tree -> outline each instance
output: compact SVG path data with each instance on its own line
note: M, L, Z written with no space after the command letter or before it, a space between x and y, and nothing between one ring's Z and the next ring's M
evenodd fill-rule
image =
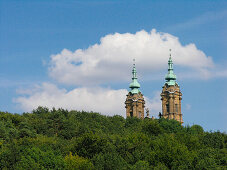
M75 141L72 148L72 152L76 153L80 156L87 158L91 158L95 155L100 153L100 152L104 151L104 150L107 145L107 141L106 139L101 137L96 134L94 134L91 132L89 133L87 133L75 140Z
M16 169L63 169L65 166L62 156L58 155L57 155L51 150L44 151L37 147L33 147L31 148L23 149L20 154L21 154L20 160L18 161L16 165Z
M149 135L154 135L156 136L163 133L163 129L156 120L152 120L148 119L148 120L143 121L142 128L142 132L143 132Z
M127 168L128 166L126 162L120 155L115 152L110 153L108 152L106 153L101 153L97 155L92 159L97 170L98 169L112 170L115 169L129 169Z
M227 169L227 137L226 133L216 132L205 132L201 126L197 125L184 127L179 122L162 118L154 120L148 119L141 119L130 117L125 119L120 116L114 116L112 117L100 115L99 113L79 111L69 111L62 109L54 109L50 110L44 107L39 107L31 113L25 113L21 115L4 112L0 112L0 169Z
M211 133L206 133L202 140L203 144L209 147L222 149L224 146L224 139L223 135L219 132L215 132Z
M70 151L69 155L65 156L65 159L64 160L66 165L65 169L72 170L78 170L76 169L83 170L90 170L94 169L94 166L89 160L82 157L80 157L77 155L73 156L71 152Z
M141 161L135 162L137 163L133 165L132 170L147 170L151 169L151 168L148 162L147 161L143 161L139 160Z

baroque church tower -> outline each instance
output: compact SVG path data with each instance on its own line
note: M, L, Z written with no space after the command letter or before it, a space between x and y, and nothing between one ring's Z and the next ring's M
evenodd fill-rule
M131 91L127 94L127 97L125 103L126 113L126 117L135 117L139 118L144 119L144 111L145 103L143 95L140 91L140 89L139 91L140 85L137 80L137 74L135 66L135 64L133 64L133 68L132 73L133 77L132 78L132 82L130 84Z
M182 124L183 122L181 110L181 106L182 94L180 90L180 86L177 84L176 80L176 76L173 71L173 64L171 56L171 53L168 62L168 73L165 78L166 81L163 87L161 95L162 105L162 117L169 119L173 119L178 121Z

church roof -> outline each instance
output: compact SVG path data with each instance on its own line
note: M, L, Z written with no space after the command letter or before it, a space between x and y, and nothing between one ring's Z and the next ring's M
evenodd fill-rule
M176 76L173 71L173 62L171 57L171 53L168 61L168 74L165 76L166 84L170 85L169 86L177 84L176 83Z
M137 75L135 64L133 64L133 68L132 72L133 76L132 79L132 83L131 81L129 88L130 86L131 90L130 92L133 94L136 94L140 92L139 87L140 89L140 85L137 80L137 76L136 73Z

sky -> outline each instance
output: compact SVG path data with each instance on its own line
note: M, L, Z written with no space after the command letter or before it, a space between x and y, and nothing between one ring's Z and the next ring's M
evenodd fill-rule
M218 0L214 1L210 0L186 1L179 0L167 1L111 0L73 0L36 0L32 1L26 0L0 0L0 110L16 113L30 112L40 106L60 108L71 110L81 110L98 112L104 115L112 116L117 114L125 117L125 108L124 104L131 80L132 74L133 59L135 59L139 84L146 101L146 107L150 110L150 114L156 117L161 109L160 93L165 82L165 77L168 67L169 50L170 48L174 66L174 72L177 76L177 81L180 86L182 94L182 109L184 125L191 125L196 124L200 125L207 131L227 131L227 90L227 1Z

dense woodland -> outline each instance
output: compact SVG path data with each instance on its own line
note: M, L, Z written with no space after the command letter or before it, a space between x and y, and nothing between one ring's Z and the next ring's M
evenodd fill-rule
M227 134L219 132L205 132L202 127L198 125L188 126L181 126L178 122L173 120L159 119L152 120L148 119L141 120L136 118L124 118L120 116L116 116L110 117L91 112L68 111L61 109L55 109L49 110L46 108L40 107L31 113L17 114L13 114L5 112L0 112L0 169L82 169L86 170L91 169L133 169L137 170L144 169L159 169L163 170L168 169L227 169Z

